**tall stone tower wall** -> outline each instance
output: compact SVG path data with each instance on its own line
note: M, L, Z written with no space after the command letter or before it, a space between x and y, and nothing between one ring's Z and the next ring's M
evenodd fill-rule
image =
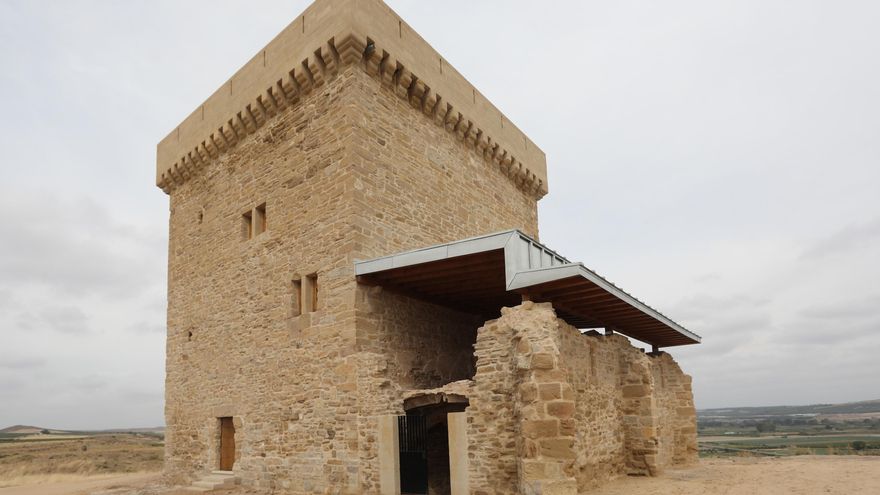
M350 64L297 103L283 109L230 150L207 163L171 192L166 413L168 440L166 472L172 482L184 482L218 464L218 417L233 417L236 425L237 471L246 485L283 488L303 492L342 486L354 492L376 486L378 469L369 439L378 415L402 412L403 392L472 376L472 347L479 321L472 316L367 287L358 288L353 271L354 260L514 227L537 235L536 195L510 178L491 158L400 96L399 89L357 64ZM297 315L293 283L317 274L319 303L317 310ZM265 204L266 230L248 239L243 227L244 217ZM427 360L427 354L439 348L448 352Z
M171 192L166 400L167 443L165 472L177 483L217 467L218 417L233 417L236 423L237 469L245 483L269 487L277 478L304 492L333 482L340 486L358 487L357 377L355 361L354 299L355 285L351 254L357 241L354 226L354 177L346 162L352 127L346 113L346 86L354 71L349 71L326 83L307 105L293 105ZM308 274L317 274L319 300L316 310L296 315L293 280L302 281ZM244 216L265 203L266 231L248 239L243 229Z

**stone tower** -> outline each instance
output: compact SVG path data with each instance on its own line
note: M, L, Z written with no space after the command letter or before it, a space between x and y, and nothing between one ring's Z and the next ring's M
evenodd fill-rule
M380 0L317 0L158 144L156 184L170 196L170 228L166 398L166 477L170 483L184 484L213 469L230 470L247 486L297 493L398 493L402 458L397 456L399 430L390 419L406 413L406 400L442 396L444 432L473 427L445 420L445 413L462 414L464 392L490 356L476 340L486 318L500 316L467 310L384 288L356 276L355 262L511 229L537 239L537 201L547 193L545 154ZM511 493L530 475L513 449L502 467L482 467L478 454L467 468L449 467L467 447L449 442L442 461L429 466L434 473L446 470L445 478L431 477L431 493ZM689 378L665 365L690 398ZM448 475L450 469L469 473L470 489ZM575 479L575 473L542 472L539 477Z

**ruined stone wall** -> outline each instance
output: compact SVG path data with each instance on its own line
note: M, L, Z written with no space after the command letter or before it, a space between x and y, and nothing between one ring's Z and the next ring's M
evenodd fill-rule
M475 349L477 361L476 375L469 396L469 406L467 410L467 427L470 486L472 492L488 495L516 493L518 471L517 452L520 436L516 406L518 385L521 380L517 377L514 350L515 330L503 319L486 322L478 331Z
M629 346L623 337L616 336L612 337L585 335L561 321L559 331L561 362L576 396L574 419L575 423L577 452L573 474L581 487L594 486L624 473L624 432L621 417L621 393L620 386L621 366L620 351Z
M659 424L658 434L661 447L658 464L664 466L689 464L696 461L698 454L696 438L696 411L693 401L691 377L683 373L679 366L669 354L664 352L652 359L652 370L655 388L655 405L658 416L662 418Z
M695 419L689 379L668 354L646 355L621 336L585 335L558 318L550 305L526 302L515 308L504 308L501 318L486 323L477 333L477 373L471 388L468 424L471 488L480 493L572 494L582 492L622 474L655 475L665 467L694 461L696 454Z
M375 287L364 291L364 303L357 306L361 311L358 320L358 351L385 355L388 359L387 374L401 390L424 389L436 388L455 381L472 378L475 370L474 344L479 323L477 317Z

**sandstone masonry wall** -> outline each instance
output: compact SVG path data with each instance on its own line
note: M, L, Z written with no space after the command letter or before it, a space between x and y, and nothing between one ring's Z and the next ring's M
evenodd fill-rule
M556 317L551 305L526 302L515 308L504 308L501 318L486 323L477 333L477 371L471 390L468 413L471 487L474 493L576 494L622 474L656 474L665 467L692 462L696 460L696 428L689 380L668 354L646 355L621 336L585 335Z
M349 108L355 129L350 142L349 166L354 176L353 259L366 259L483 234L517 228L537 237L537 204L533 196L519 188L497 167L490 166L475 148L440 126L399 94L399 88L359 70L347 89L359 103ZM403 413L403 393L410 390L434 388L473 376L475 369L473 345L482 319L374 287L358 286L355 309L358 350L363 359L379 362L375 376L360 379L360 418L362 431L374 431L378 415ZM363 442L361 472L364 489L377 487L379 470L376 443Z
M355 180L345 164L346 146L352 131L344 110L352 103L345 90L353 75L349 71L323 86L310 104L291 107L171 193L166 401L167 442L166 473L170 482L183 483L217 466L218 417L233 416L236 426L237 470L244 485L304 492L322 491L330 484L355 493L359 488L359 461L357 417L359 362L355 354L354 295L356 286L350 253L354 242L352 194ZM292 280L317 272L320 296L318 311L294 317ZM268 230L249 240L242 234L243 214L265 201Z
M234 417L237 451L235 470L245 486L320 494L329 489L352 493L375 492L378 488L376 437L378 415L402 413L402 394L407 390L436 387L474 374L473 342L479 322L474 317L355 283L353 260L515 227L537 235L536 200L454 135L412 107L388 86L355 65L346 67L299 102L286 107L223 154L210 161L171 192L166 403L167 440L166 475L169 483L183 484L218 466L219 417ZM320 304L316 312L294 316L292 281L317 272ZM243 238L243 215L265 202L268 229L252 239Z

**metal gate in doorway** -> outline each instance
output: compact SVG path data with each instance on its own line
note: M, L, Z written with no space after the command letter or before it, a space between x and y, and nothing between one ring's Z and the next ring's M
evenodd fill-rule
M402 494L427 494L428 490L427 434L426 417L421 415L398 416L399 455L400 469L400 486Z

